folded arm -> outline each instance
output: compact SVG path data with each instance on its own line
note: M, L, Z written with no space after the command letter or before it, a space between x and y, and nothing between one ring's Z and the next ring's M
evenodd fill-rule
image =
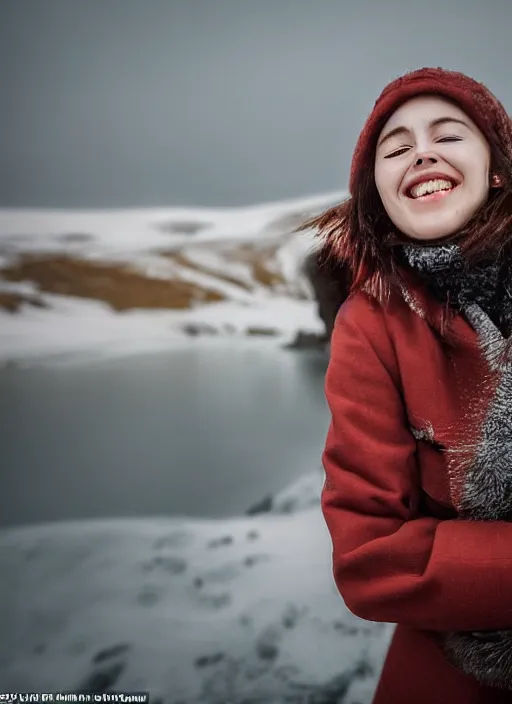
M360 324L362 303L354 299L345 304L337 318L331 344L331 358L326 380L326 395L332 417L323 457L326 479L322 495L322 508L333 543L333 567L336 584L349 609L358 616L370 620L397 623L428 630L479 630L512 628L512 523L439 519L418 515L420 488L415 441L409 429L399 387L396 360L380 308L365 310L364 325Z

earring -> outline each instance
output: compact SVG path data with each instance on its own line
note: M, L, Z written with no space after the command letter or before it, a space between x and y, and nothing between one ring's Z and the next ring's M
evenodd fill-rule
M491 183L491 187L498 188L502 186L502 182L500 177L497 173L492 176Z

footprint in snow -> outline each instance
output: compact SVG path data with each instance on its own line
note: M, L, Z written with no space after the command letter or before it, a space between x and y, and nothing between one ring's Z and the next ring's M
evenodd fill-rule
M93 693L103 693L111 690L118 680L126 667L125 662L118 662L110 665L106 665L91 672L81 683L78 690Z
M266 661L273 661L279 656L279 645L282 638L282 628L276 625L271 625L263 630L256 639L255 648L258 659Z
M219 652L208 655L199 656L194 662L195 667L200 668L208 667L214 665L215 665L225 659L225 655L223 652Z
M125 656L129 653L131 646L126 643L119 643L107 647L100 650L95 653L91 661L93 666L91 671L84 679L77 690L82 691L87 691L93 693L102 693L111 690L117 682L126 668L126 664Z
M202 572L195 578L193 583L196 588L200 588L211 583L213 584L229 582L243 574L245 568L250 568L267 561L272 558L269 554L256 554L248 555L240 562L233 562L224 564Z
M195 536L193 532L185 530L177 530L160 537L156 539L152 547L157 550L170 547L171 548L184 548L189 546L193 543Z
M100 650L94 655L92 659L93 663L101 663L118 657L127 653L132 647L127 643L119 643L112 646L109 646Z
M229 582L239 576L242 572L241 565L234 563L222 565L202 572L194 579L194 586L200 588L209 584L215 584Z
M258 661L270 663L277 659L280 653L280 644L287 631L294 629L298 624L303 615L308 611L306 607L301 608L290 602L285 608L280 619L276 622L268 626L256 635L254 646L256 656ZM253 616L249 613L244 613L239 616L239 622L243 627L253 630L255 624Z
M211 608L217 609L229 606L232 602L232 595L226 591L219 594L212 594L206 591L210 585L212 586L226 584L231 582L235 579L243 574L244 569L252 567L262 562L269 560L271 556L264 554L255 554L246 556L241 562L227 563L202 572L194 578L192 583L198 601L203 604Z
M233 544L235 539L230 535L226 535L210 540L207 544L207 548L212 549L212 548L225 547Z
M158 587L154 585L145 584L142 589L137 596L137 601L143 606L153 606L158 603L161 599L162 595L162 590Z
M303 616L307 609L304 608L300 609L294 604L288 604L283 613L281 619L281 623L284 628L288 630L291 630L296 627L301 617Z
M232 604L233 599L231 594L227 592L223 592L216 594L207 594L203 593L198 597L198 601L203 605L210 609L217 610L228 607Z
M255 554L248 555L244 558L243 562L244 566L248 567L252 567L263 562L267 562L271 559L271 555L263 553Z
M187 570L187 561L180 557L173 556L157 555L143 564L143 570L146 572L162 572L173 575L181 574Z
M340 621L334 621L332 625L334 629L345 635L350 636L356 635L361 631L360 627L346 624Z

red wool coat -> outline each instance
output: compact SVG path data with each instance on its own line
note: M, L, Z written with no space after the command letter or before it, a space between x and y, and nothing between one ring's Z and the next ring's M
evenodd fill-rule
M407 296L395 292L384 306L360 292L343 304L335 323L325 389L332 416L323 457L326 479L322 494L322 509L332 539L334 579L349 610L367 620L398 623L373 704L493 704L512 701L512 692L484 686L451 664L441 645L446 632L512 629L512 523L500 518L499 500L510 499L511 488L495 467L512 466L512 456L502 458L505 450L512 455L512 445L496 442L495 403L512 419L512 385L503 386L503 370L486 348L484 330L499 343L500 334L479 308L472 322L458 314L442 331L442 307L414 286ZM496 520L466 519L468 507L478 514L478 501L496 500Z

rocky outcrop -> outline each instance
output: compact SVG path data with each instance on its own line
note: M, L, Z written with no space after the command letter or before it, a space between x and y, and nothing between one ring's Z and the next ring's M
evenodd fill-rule
M336 315L340 307L348 296L350 288L350 274L347 266L340 264L333 265L324 261L318 251L314 251L305 258L302 269L303 273L309 281L313 289L318 305L318 313L325 326L327 338L330 339Z

